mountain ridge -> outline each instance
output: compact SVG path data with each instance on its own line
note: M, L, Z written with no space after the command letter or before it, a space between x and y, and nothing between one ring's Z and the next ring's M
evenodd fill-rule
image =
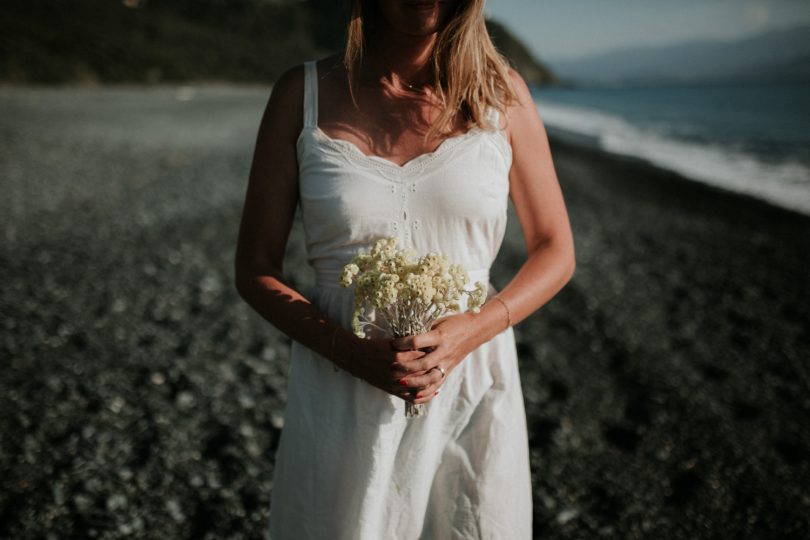
M810 82L810 25L802 24L764 32L748 37L730 40L715 40L705 39L666 45L621 48L574 60L548 62L560 79L574 85L635 85L639 84L756 83Z
M345 25L334 23L348 16L344 3L327 0L228 0L227 4L220 0L125 0L113 3L96 0L73 0L69 3L52 0L39 0L35 3L19 0L7 0L0 22L0 84L96 84L221 81L271 83L288 67L309 59L325 56L340 49L344 41ZM530 84L543 85L557 81L550 69L535 59L522 42L498 21L486 21L496 45Z

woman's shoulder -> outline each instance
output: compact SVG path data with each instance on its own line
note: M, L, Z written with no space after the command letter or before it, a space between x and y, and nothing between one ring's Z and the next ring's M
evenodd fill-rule
M276 80L273 86L272 93L279 93L279 97L292 100L300 100L303 96L305 81L305 64L309 62L316 62L319 78L325 78L330 73L342 65L342 56L336 53L329 56L314 59L294 65L285 70Z
M516 69L509 67L508 72L512 88L515 93L517 100L507 107L506 116L506 129L510 142L516 126L520 126L532 121L536 114L536 109L531 91L524 79Z
M305 76L305 62L290 66L273 83L263 119L262 125L269 124L269 128L276 130L283 130L292 137L297 137L303 126L304 118ZM319 82L323 82L323 78L328 76L329 70L340 64L341 56L336 54L318 59L312 59L317 63Z
M272 86L272 96L276 96L279 99L286 101L301 97L303 95L304 83L304 64L302 63L293 66L285 70L275 81Z
M520 114L520 110L533 103L533 98L530 90L524 79L517 70L510 66L508 72L513 91L514 91L518 99L518 101L512 104L509 108L509 114Z
M320 58L314 61L318 64L318 69L330 72L340 68L343 66L343 61L344 57L342 53L335 53Z
M295 139L303 126L304 75L304 64L297 64L283 71L273 83L260 126L260 133L273 131L278 134L284 134L285 138Z

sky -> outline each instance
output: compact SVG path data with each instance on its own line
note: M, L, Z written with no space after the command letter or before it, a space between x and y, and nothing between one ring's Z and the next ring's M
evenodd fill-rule
M810 24L810 0L486 0L485 9L487 15L505 24L526 43L539 60L549 62L583 57L629 46L644 45L663 45L699 39L730 39L752 35L764 31L803 23Z

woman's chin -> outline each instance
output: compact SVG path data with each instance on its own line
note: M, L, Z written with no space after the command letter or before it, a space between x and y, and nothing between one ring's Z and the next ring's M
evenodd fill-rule
M394 29L407 35L416 36L424 36L436 33L449 18L452 13L454 2L425 1L401 2L393 8L383 9L383 15L387 20L388 24Z

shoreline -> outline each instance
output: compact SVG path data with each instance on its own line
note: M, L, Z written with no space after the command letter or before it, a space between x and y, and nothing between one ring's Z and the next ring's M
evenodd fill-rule
M555 158L555 150L567 154L573 154L605 164L612 171L626 170L628 174L627 178L617 177L611 178L611 182L620 184L624 187L634 187L649 191L659 191L675 194L679 192L681 197L709 200L726 199L723 203L724 207L737 207L736 213L747 214L761 212L780 221L806 223L810 224L810 215L794 209L785 207L773 202L748 193L727 189L664 167L642 157L614 153L603 149L571 142L562 137L547 135L552 151L552 158ZM653 181L639 180L641 176L651 177Z

